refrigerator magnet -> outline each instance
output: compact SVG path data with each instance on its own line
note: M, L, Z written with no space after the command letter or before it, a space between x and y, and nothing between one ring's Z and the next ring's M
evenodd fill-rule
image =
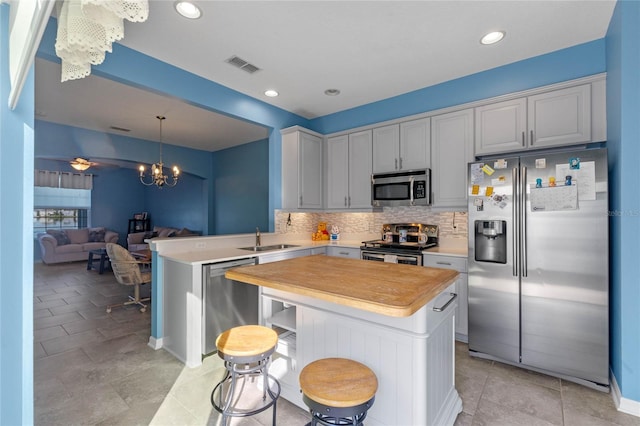
M575 170L581 169L580 168L580 159L576 157L574 158L570 158L569 161L569 168Z
M480 189L479 185L472 185L472 195L478 195L479 193L479 187Z
M494 162L494 169L506 169L507 167L507 161L504 159L499 159Z
M487 164L486 164L482 167L482 171L486 174L490 176L495 172L495 170Z
M535 167L536 169L541 168L546 168L546 160L545 158L535 159Z

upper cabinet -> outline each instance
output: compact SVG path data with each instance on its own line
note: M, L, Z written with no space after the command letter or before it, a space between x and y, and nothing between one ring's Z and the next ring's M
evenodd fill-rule
M602 117L601 108L597 105L592 105L592 84L584 84L573 87L565 88L517 99L494 103L475 108L475 155L503 153L576 144L602 140L602 127L606 127L606 119ZM604 90L604 84L594 83L594 91L598 91L593 99L603 103L605 98L601 94ZM592 116L595 121L592 126Z
M371 208L371 181L372 159L372 130L368 130L327 139L327 209L354 209Z
M322 139L321 135L298 126L282 130L282 209L322 209Z
M473 109L468 109L431 117L432 175L433 207L453 207L467 210L467 163L473 161L473 151L474 129L473 125L474 113Z
M372 169L373 173L379 173L429 168L431 163L430 154L430 118L423 118L373 129L373 164Z

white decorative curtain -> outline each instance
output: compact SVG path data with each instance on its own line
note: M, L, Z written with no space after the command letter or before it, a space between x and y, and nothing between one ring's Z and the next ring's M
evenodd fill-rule
M148 0L65 0L57 3L58 25L57 37L55 47L57 56L62 60L61 82L87 77L91 72L91 65L98 65L104 61L106 52L112 53L112 43L124 37L124 19L134 22L144 22L148 17Z

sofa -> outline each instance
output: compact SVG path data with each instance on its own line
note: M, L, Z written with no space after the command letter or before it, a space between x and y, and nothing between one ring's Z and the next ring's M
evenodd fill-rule
M186 228L178 229L178 228L154 226L152 231L139 232L127 234L127 249L132 252L148 250L149 247L145 240L153 238L189 237L190 236L199 236L200 232L190 230Z
M106 243L117 243L119 235L115 232L107 230L101 226L94 228L71 229L57 230L49 230L45 233L39 233L37 236L40 246L42 262L46 264L52 264L56 263L78 261L82 260L87 261L89 251L106 247Z

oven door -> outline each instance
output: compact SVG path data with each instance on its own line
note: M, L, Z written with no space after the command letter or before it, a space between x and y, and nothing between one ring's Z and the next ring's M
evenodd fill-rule
M361 253L361 259L366 260L386 262L391 263L406 264L411 265L422 266L422 255L418 253L414 255L412 254L401 254L390 252L377 252L362 250Z

